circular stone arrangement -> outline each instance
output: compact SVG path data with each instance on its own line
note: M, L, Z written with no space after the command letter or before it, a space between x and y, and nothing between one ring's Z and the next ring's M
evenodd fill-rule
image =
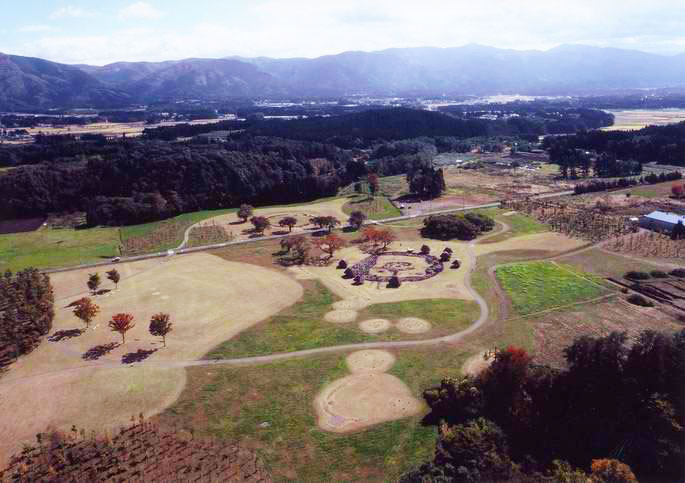
M362 298L352 298L338 301L333 304L333 308L337 310L359 310L364 308L368 306L369 302Z
M351 373L355 374L369 372L385 372L390 369L396 360L392 353L382 350L363 350L351 353L346 359L346 363Z
M369 256L351 267L352 278L360 277L367 281L378 282L389 282L392 277L398 276L399 282L422 281L435 276L443 271L443 262L438 258L428 254L401 252L383 252L385 253L376 254ZM380 266L378 270L383 272L387 271L391 273L384 275L372 273L370 272L378 263L380 258L388 256L414 258L422 258L428 266L423 275L397 276L400 272L410 270L414 268L414 264L410 262L402 262L396 261L388 262Z
M353 322L357 317L357 311L353 310L334 310L326 313L324 317L326 321L334 323L346 323Z
M399 319L396 326L400 331L411 334L418 334L422 333L427 332L431 329L431 324L427 321L423 319L411 317Z
M359 324L359 328L363 331L369 333L374 334L383 332L387 330L392 326L391 322L385 319L370 319L364 321Z

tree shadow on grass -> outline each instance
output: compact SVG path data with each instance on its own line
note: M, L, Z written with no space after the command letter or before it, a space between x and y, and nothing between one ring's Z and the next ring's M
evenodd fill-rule
M67 340L82 335L84 331L83 329L69 329L65 330L59 330L47 338L51 342L59 342L63 340Z
M98 345L91 348L82 355L82 359L92 361L97 360L107 354L120 345L119 343L113 342L108 344Z
M129 364L143 361L148 358L159 349L154 349L148 350L140 349L137 351L128 353L122 356L122 364Z

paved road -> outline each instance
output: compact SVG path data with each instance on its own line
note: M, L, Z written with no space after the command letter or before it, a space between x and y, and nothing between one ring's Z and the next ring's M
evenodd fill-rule
M184 248L188 242L190 232L193 227L198 225L195 224L185 230L184 235L184 239L177 249L173 250L173 254L183 254L206 250L221 248L229 246L283 238L289 236L289 234L268 236L201 246L192 248ZM440 210L418 214L406 215L378 220L366 220L365 225L392 223L393 222L407 220L432 215L474 210L478 209L499 207L502 203L498 201L492 203ZM106 261L84 264L68 267L41 270L44 273L52 273L111 265L113 263L110 259ZM123 263L154 258L159 258L169 256L169 251L154 253L128 257L122 257L118 263ZM532 197L542 199L546 198L570 195L574 193L571 189L568 191L540 194ZM344 224L343 228L350 226Z

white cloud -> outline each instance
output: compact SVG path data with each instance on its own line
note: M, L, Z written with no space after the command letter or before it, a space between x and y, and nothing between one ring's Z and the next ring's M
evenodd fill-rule
M428 46L447 47L475 43L513 49L546 49L567 43L629 48L667 54L685 51L685 7L682 0L623 0L618 10L614 0L516 0L490 0L479 2L468 0L373 0L347 0L343 2L311 0L251 0L246 10L234 16L231 8L207 8L206 13L193 21L184 18L182 11L164 14L164 21L144 29L99 29L97 35L38 35L33 40L15 45L13 52L64 62L103 64L122 60L135 61L155 61L195 57L222 57L231 55L285 57L311 57L351 50L379 50L387 48ZM163 14L148 2L131 3L118 13L124 18L154 18ZM177 21L183 20L183 28L178 27Z
M71 6L65 6L57 9L50 14L50 19L70 18L79 18L90 17L94 16L94 13L79 7Z
M162 12L146 2L138 2L131 4L124 8L119 13L119 18L124 20L131 19L153 19L161 17L163 14Z
M26 33L41 32L50 31L54 30L54 28L50 26L46 25L25 25L25 26L18 28L17 31Z

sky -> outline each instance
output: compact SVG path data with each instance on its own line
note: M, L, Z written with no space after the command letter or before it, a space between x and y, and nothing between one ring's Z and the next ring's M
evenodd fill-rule
M118 61L156 61L198 57L213 58L229 56L314 57L351 50L372 51L395 47L454 47L474 43L502 48L545 50L563 44L580 44L633 49L667 55L685 52L685 0L192 0L153 0L141 1L119 0L0 0L0 52L43 58L57 62L102 65Z

